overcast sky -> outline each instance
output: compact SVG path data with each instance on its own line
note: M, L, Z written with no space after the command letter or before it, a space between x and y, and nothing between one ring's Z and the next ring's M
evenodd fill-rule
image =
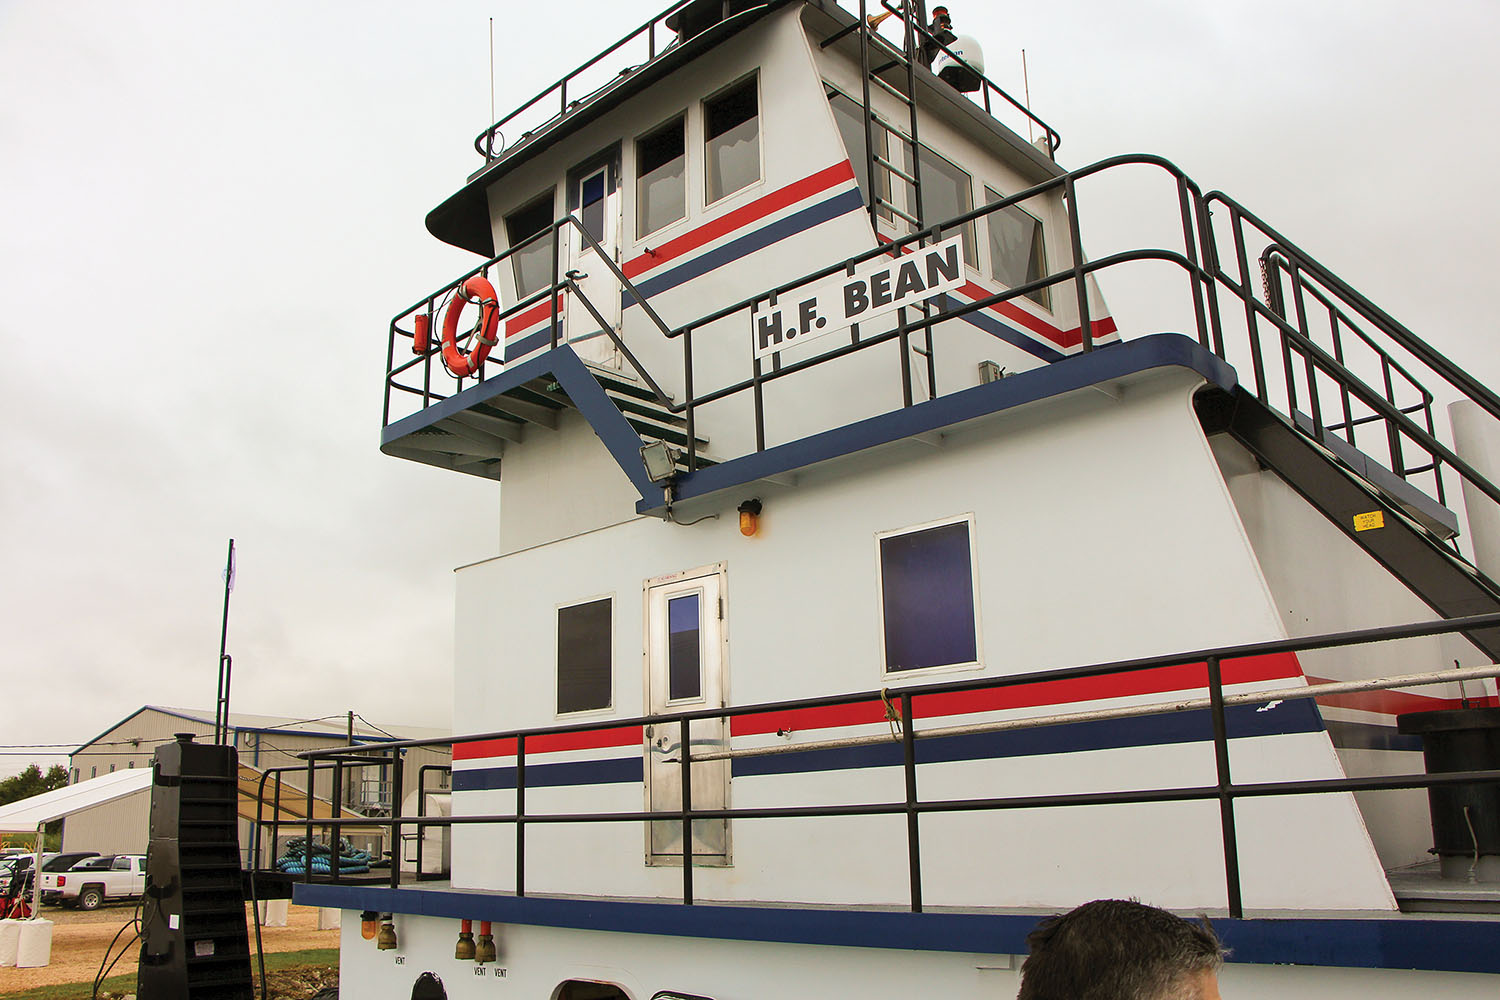
M496 485L383 456L377 451L387 319L476 260L429 237L422 217L481 163L469 143L490 119L488 18L497 20L496 92L501 114L659 10L653 2L370 4L0 0L0 597L0 745L80 744L146 702L212 708L226 540L236 537L241 555L229 626L236 710L310 717L353 709L377 723L446 725L451 707L452 568L495 552ZM1491 1L1056 0L1038 5L953 0L955 24L984 44L991 76L1020 92L1020 48L1028 50L1033 106L1064 135L1060 160L1075 167L1112 154L1149 150L1174 159L1204 186L1233 194L1492 385L1498 381L1490 287L1500 222L1496 184L1499 5ZM1140 203L1083 200L1085 240L1096 257L1144 223ZM1132 286L1103 284L1127 334L1167 329ZM0 774L32 758L0 755Z

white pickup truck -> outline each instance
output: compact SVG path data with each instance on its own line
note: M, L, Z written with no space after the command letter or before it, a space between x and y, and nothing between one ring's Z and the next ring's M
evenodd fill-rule
M116 855L89 858L66 872L43 872L42 896L45 901L93 911L107 901L141 898L145 889L146 855Z

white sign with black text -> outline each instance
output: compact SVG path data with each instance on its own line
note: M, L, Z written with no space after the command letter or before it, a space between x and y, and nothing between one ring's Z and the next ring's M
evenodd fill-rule
M820 282L784 295L776 305L757 303L751 315L754 358L760 358L815 338L848 329L854 323L867 321L910 305L965 284L961 234L920 249L898 259L879 257L855 266L854 273L831 275Z

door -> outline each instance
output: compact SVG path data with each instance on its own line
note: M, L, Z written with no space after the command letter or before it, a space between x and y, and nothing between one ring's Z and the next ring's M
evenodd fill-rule
M618 331L622 312L621 285L614 273L576 226L565 226L565 271L573 272L574 279L592 311L581 302L570 305L565 312L566 339L582 359L590 363L618 370L621 366L619 352L602 326ZM615 264L619 261L621 202L617 179L618 148L586 163L569 174L568 206L570 214L582 224L602 252Z
M646 699L649 715L667 715L725 706L726 632L724 614L724 567L720 565L649 581L645 584L646 644ZM681 813L682 776L680 724L670 723L646 727L644 741L648 812ZM691 764L691 799L693 808L728 808L730 768L727 759ZM693 823L693 852L696 864L727 865L730 861L729 821L707 818ZM683 828L680 819L649 822L646 848L647 864L680 864ZM690 749L696 754L728 749L727 722L720 718L690 722Z

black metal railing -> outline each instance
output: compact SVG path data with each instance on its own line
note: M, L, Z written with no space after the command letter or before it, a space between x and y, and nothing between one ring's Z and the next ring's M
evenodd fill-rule
M414 336L403 324L425 310L430 325L444 298L471 275L484 272L551 233L554 283L503 311L504 318L565 291L587 309L664 407L686 421L688 473L699 468L696 428L701 409L742 394L751 393L756 450L767 448L764 393L770 383L896 340L905 407L914 405L907 351L912 337L926 333L930 359L936 326L1057 285L1071 285L1077 316L1078 347L1087 353L1097 346L1087 278L1100 272L1148 262L1173 264L1186 277L1192 329L1202 346L1239 368L1241 381L1264 404L1283 413L1300 431L1323 444L1340 435L1401 478L1431 474L1430 494L1440 505L1446 502L1445 474L1453 474L1499 505L1500 489L1439 439L1432 410L1438 397L1419 377L1434 379L1456 398L1469 398L1500 420L1500 398L1228 195L1203 190L1169 160L1146 153L1111 157L1045 181L1007 197L837 261L670 328L575 217L566 216L395 316L390 327L385 423L389 423L392 392L420 395L423 407L446 397L431 388L432 346L400 365L394 363L396 341ZM896 256L1023 202L1060 193L1069 205L1066 263L1043 277L954 307L899 314L895 323L873 332L852 326L848 342L795 362L751 360L745 377L703 389L694 362L694 335L734 318L748 330L755 309L877 256ZM1142 167L1165 173L1176 203L1182 239L1179 246L1134 248L1087 260L1082 249L1079 186L1109 172ZM682 399L673 401L567 275L559 273L560 233L569 225L582 234L589 253L606 264L660 337L682 340ZM1318 343L1307 301L1312 300L1332 317L1328 347ZM1248 246L1265 240L1263 277L1253 269ZM1215 208L1227 216L1228 240L1215 231ZM551 345L560 343L557 308L551 314ZM422 371L420 386L401 382L418 365ZM1352 356L1350 332L1364 359ZM1268 355L1281 357L1280 370L1267 362ZM1367 427L1379 432L1359 437L1355 430Z
M527 895L526 844L530 825L681 822L682 903L694 903L693 821L716 819L809 819L856 816L896 816L905 820L910 910L924 910L920 819L926 815L1173 802L1217 802L1227 908L1234 918L1244 914L1235 805L1238 800L1280 796L1359 792L1500 783L1500 769L1236 783L1230 765L1231 734L1226 722L1223 665L1237 660L1481 630L1500 626L1500 613L1239 645L1083 666L910 687L570 725L494 732L442 739L410 740L304 752L310 783L314 768L336 761L363 766L384 757L399 776L403 751L415 747L456 746L479 741L514 740L516 763L514 812L442 817L395 815L387 819L313 817L310 803L303 825L309 846L317 829L328 829L331 843L344 826L388 826L392 843L399 843L401 827L507 825L515 830L515 896ZM916 728L922 699L963 692L994 691L1026 685L1071 681L1193 665L1202 667L1211 720L1215 783L1206 785L1175 785L1074 793L923 799L920 793L917 741L944 733ZM526 808L527 741L550 736L645 726L675 727L679 737L678 758L666 760L689 769L694 761L727 754L694 753L689 728L697 720L725 720L855 704L896 706L901 732L889 738L901 744L905 795L899 800L863 803L744 808L700 808L691 801L691 781L683 777L678 808L669 810L586 813L535 812ZM1420 683L1443 683L1466 676L1458 670L1431 675ZM393 864L388 885L400 887L400 864ZM1065 716L1053 716L1033 724L1053 725L1071 721ZM1169 712L1173 705L1164 703L1136 710ZM1470 669L1469 673L1493 676L1496 667ZM324 881L312 878L310 858L303 881Z
M516 148L532 137L551 129L598 92L614 86L678 45L677 34L666 22L692 4L693 0L682 0L645 22L597 54L573 69L474 137L474 149L490 163L498 159L509 148ZM926 27L913 20L912 29L970 69L981 82L979 103L993 117L996 108L1009 107L1042 130L1046 137L1049 155L1054 155L1062 140L1059 133L1014 97L932 36ZM626 68L610 74L597 72L603 60L629 52ZM858 29L866 17L866 0L859 0L858 21L834 36L834 40ZM889 0L880 0L881 6L904 21L901 10L890 5ZM523 130L508 148L504 132Z

